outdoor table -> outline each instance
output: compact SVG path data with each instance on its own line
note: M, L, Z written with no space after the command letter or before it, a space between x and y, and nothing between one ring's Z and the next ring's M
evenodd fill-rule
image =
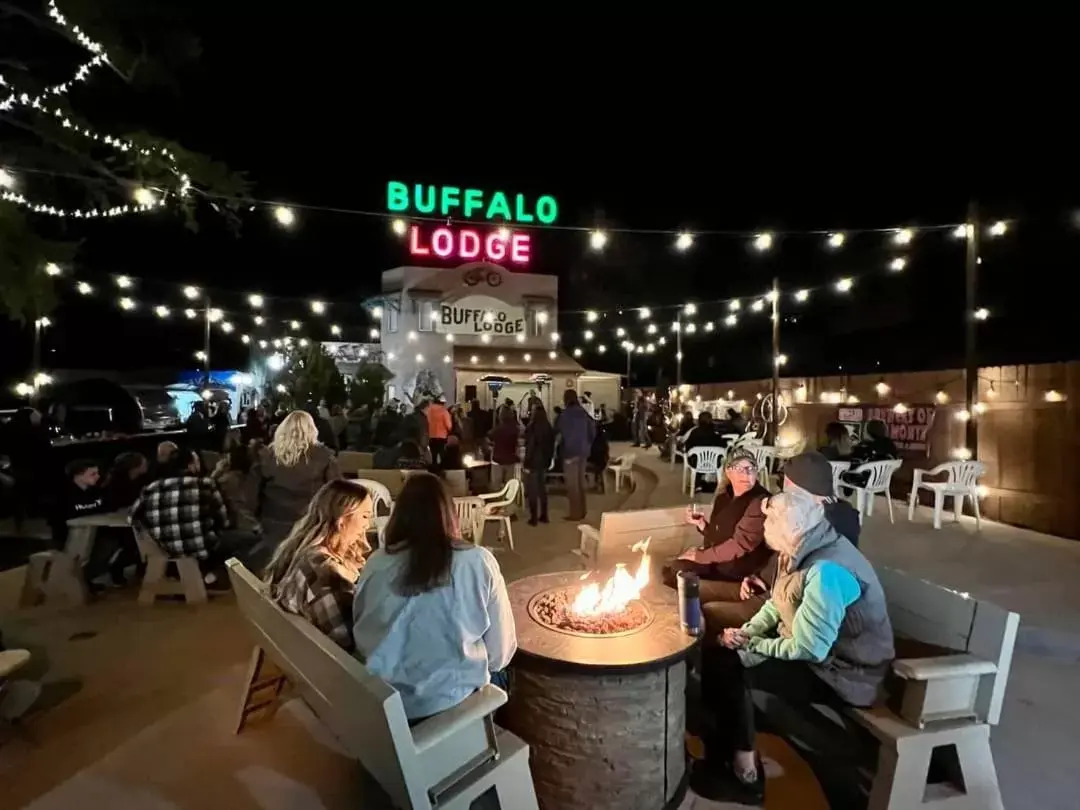
M471 460L462 462L471 484L470 491L479 493L482 492L486 493L490 487L490 470L492 462L485 460Z
M109 527L130 528L129 513L126 509L115 512L87 515L69 519L67 525L69 530L64 552L74 559L78 564L85 564L91 554L98 527Z

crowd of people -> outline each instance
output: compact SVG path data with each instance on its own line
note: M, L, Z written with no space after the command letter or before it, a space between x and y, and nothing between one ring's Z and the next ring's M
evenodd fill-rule
M467 414L437 399L420 402L407 414L394 404L375 410L273 413L262 407L249 410L236 438L221 442L222 458L211 471L203 468L197 445L213 441L214 427L194 431L194 448L162 442L153 461L133 452L119 456L105 475L92 461L68 465L62 510L53 522L54 540L62 543L68 516L129 507L132 523L171 555L199 558L209 588L227 588L222 564L234 556L265 578L271 598L289 612L303 617L397 690L412 724L450 708L488 682L506 687L517 638L503 576L491 551L463 540L451 497L439 473L462 463L462 443L489 457L496 488L521 465L531 525L548 521L547 475L556 465L566 480L570 521L585 518L586 471L608 453L604 422L568 389L553 421L539 400L527 402L525 423L511 400L486 413L475 402ZM702 797L762 803L766 779L756 747L752 690L797 705L868 706L874 703L895 651L884 595L870 562L859 552L860 524L855 510L835 493L830 459L875 460L897 455L882 425L870 425L865 440L853 446L845 426L830 423L825 447L787 459L782 471L782 491L772 496L759 482L756 456L739 448L727 454L711 511L704 515L689 507L686 520L701 533L701 543L664 566L662 582L674 588L681 572L698 575L705 629L701 661L706 757L692 772L691 785ZM423 470L406 479L378 549L371 533L375 508L371 494L360 483L342 478L331 442L366 449L377 435L376 466ZM722 436L747 428L734 413L720 422L707 413L684 415L661 435L633 428L638 444L667 443L680 434L685 448L723 444ZM87 569L88 579L123 586L125 570L139 562L130 531L100 534Z

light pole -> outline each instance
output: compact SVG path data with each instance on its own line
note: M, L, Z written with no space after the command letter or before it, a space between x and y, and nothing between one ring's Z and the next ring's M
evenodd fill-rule
M211 302L208 294L205 299L204 312L204 331L203 348L204 370L204 391L210 388L211 381L210 348L211 326Z
M780 344L780 303L779 278L774 276L772 288L772 392L772 419L768 424L768 432L767 441L769 445L775 446L780 410L779 404Z
M35 319L34 324L32 356L32 361L31 378L35 377L41 370L41 346L42 330L52 325L49 318L43 316Z
M966 227L967 231L965 287L966 324L965 343L965 408L971 416L965 423L965 444L974 459L978 459L978 428L975 412L977 393L978 370L977 347L977 303L979 244L979 228L977 203L973 200L970 204Z

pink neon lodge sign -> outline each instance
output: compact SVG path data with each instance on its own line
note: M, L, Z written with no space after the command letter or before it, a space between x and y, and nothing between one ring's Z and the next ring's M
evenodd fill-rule
M485 234L471 228L453 229L449 227L438 227L429 236L425 236L418 225L411 225L409 231L409 250L411 255L418 257L433 256L444 259L483 260L498 263L507 260L516 264L527 264L530 258L531 238L529 234L512 232L507 236L496 230Z

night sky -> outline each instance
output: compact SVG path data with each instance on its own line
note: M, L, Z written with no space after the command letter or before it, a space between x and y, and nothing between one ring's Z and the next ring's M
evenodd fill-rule
M756 97L736 73L677 81L676 67L590 53L579 65L537 61L552 47L520 43L494 63L471 56L444 31L442 44L394 40L395 23L364 16L334 18L323 4L268 11L266 4L176 4L178 19L200 38L196 59L169 61L173 87L133 88L101 75L77 89L76 107L105 130L150 130L222 160L251 178L255 200L297 205L298 225L288 232L274 223L265 204L245 215L240 236L230 235L207 206L195 234L169 213L106 223L74 223L68 237L83 240L75 275L102 290L95 303L66 291L44 340L46 368L190 368L202 335L195 324L120 313L107 274L124 273L140 279L132 297L182 310L181 284L206 286L243 332L246 293L265 293L274 321L307 316L305 299L326 300L346 339L363 340L369 326L359 302L378 291L381 271L409 262L404 242L391 233L386 220L314 209L383 210L388 179L554 195L560 202L559 224L589 227L745 231L842 231L963 222L971 197L977 197L985 223L1008 218L1009 234L983 244L979 302L993 313L980 328L980 364L1061 359L1075 355L1071 295L1056 286L1069 283L1080 252L1069 191L1076 174L1072 163L1049 172L1038 167L1053 150L1002 160L996 131L971 139L960 106L941 102L881 103L857 87L846 87L835 105L813 87L784 89L798 98ZM886 234L852 234L841 251L825 250L823 235L778 235L774 250L759 256L746 236L700 236L690 252L677 253L668 234L615 233L602 255L589 250L586 232L534 231L531 271L559 274L562 310L610 310L597 331L638 325L636 316L613 310L649 305L666 331L676 304L763 295L777 275L785 291L814 286L809 304L785 312L782 341L792 375L962 366L964 325L964 245L946 232L918 233L909 249L896 250ZM768 317L745 317L733 330L718 326L727 308L701 306L718 330L686 340L683 376L689 383L769 376ZM29 328L3 325L3 378L12 380L29 366ZM648 385L675 373L671 340L663 353L634 361L634 385ZM241 368L248 352L235 336L214 334L214 368ZM622 372L626 366L610 335L608 354L581 359L588 368ZM565 315L559 325L567 349L582 345L583 316ZM848 297L817 289L849 274L859 279ZM889 261L900 254L908 260L903 273L889 273ZM312 325L308 337L331 337ZM279 326L260 336L285 334Z

